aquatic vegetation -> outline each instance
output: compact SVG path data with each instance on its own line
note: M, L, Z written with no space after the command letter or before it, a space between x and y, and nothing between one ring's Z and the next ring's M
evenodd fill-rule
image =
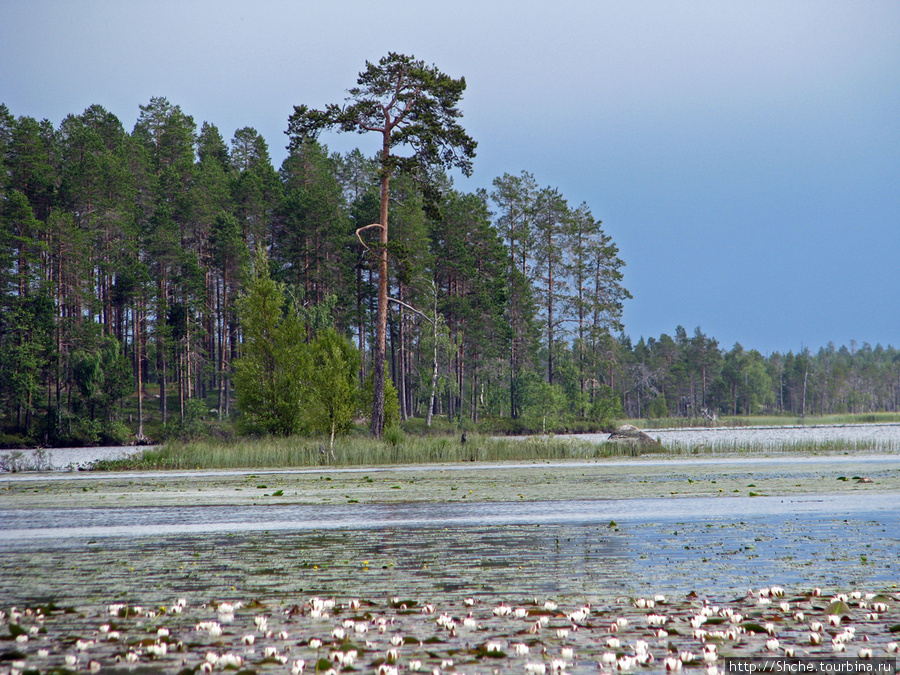
M39 607L11 607L0 610L0 629L18 638L4 650L0 674L53 672L73 669L99 672L125 666L171 672L216 672L232 670L262 673L345 672L360 671L390 674L403 672L588 673L651 669L669 672L702 668L706 673L722 672L729 660L769 655L819 657L846 655L866 659L894 657L900 649L891 632L900 622L900 596L893 592L829 594L765 587L726 601L692 595L663 601L621 598L589 606L558 599L491 598L456 600L354 598L350 600L317 597L235 598L220 602L182 599L154 610L130 611L136 607L119 603L79 607L78 612L46 611ZM234 609L232 623L224 630L219 620L224 603ZM463 618L475 621L475 633L461 629ZM759 605L759 599L784 598L784 602Z

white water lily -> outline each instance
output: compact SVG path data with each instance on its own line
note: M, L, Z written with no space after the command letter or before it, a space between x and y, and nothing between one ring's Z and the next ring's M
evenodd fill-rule
M683 666L682 660L672 656L668 656L664 660L666 671L672 672L681 670Z

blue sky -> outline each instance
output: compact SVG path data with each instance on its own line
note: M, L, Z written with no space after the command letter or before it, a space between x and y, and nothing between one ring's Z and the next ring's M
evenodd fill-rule
M497 175L530 171L541 185L557 186L574 207L585 201L619 245L627 265L625 283L634 296L625 309L626 332L635 339L699 327L729 349L736 341L766 353L850 342L900 344L900 2L777 2L493 1L444 3L365 1L176 2L0 0L0 100L15 114L59 121L97 102L117 115L129 131L151 96L165 96L200 123L213 122L227 139L240 127L253 126L267 139L275 163L283 160L287 119L294 105L340 102L364 65L391 51L409 53L467 81L464 125L479 144L473 178L456 180L460 190L488 187ZM352 135L322 137L332 150L374 150L374 139Z

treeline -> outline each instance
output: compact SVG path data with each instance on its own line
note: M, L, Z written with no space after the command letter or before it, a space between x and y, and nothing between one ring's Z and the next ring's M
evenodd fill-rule
M253 253L264 249L271 273L301 316L304 340L312 345L320 331L334 330L355 345L359 383L371 376L377 297L377 242L364 228L379 221L379 164L357 150L339 155L316 141L292 142L281 168L274 168L265 140L250 126L237 130L228 142L213 123L201 123L164 98L152 98L129 133L117 117L97 105L54 125L0 109L0 419L4 432L47 444L119 442L144 435L147 423L153 435L185 432L200 418L230 420L237 414L233 379L246 342L237 309L251 279ZM446 176L395 175L391 185L390 298L386 358L400 419L441 417L461 424L491 420L495 428L598 427L619 416L685 416L772 411L800 413L899 409L898 358L895 349L827 350L766 357L737 348L727 352L701 333L632 342L622 335L622 305L627 298L618 249L585 204L573 208L556 188L541 187L530 173L497 177L490 191L460 192Z
M201 415L226 419L235 414L234 365L242 356L243 335L236 308L247 283L252 252L261 246L268 254L272 277L288 289L313 341L316 326L330 326L352 340L360 355L360 383L371 373L378 244L358 231L379 219L379 164L357 150L341 155L312 140L294 143L279 170L274 169L265 140L253 128L238 129L228 143L212 123L201 124L164 98L152 98L129 134L115 116L96 104L58 125L14 115L0 105L0 257L0 397L6 430L51 443L112 441L143 432L143 423L152 419L173 430ZM548 403L581 419L606 413L612 395L600 396L611 331L619 331L624 290L618 251L586 206L571 208L557 189L539 187L530 174L498 177L492 192L462 193L444 176L431 176L426 187L416 176L399 173L391 188L390 297L387 360L402 419L432 414L476 422L483 416L546 419Z
M764 356L755 350L746 350L738 343L727 351L720 348L717 342L697 328L691 337L680 325L673 336L664 335L635 343L625 337L620 338L621 356L617 371L622 383L614 388L622 394L625 414L630 417L651 417L712 418L722 415L766 414L799 416L900 411L900 350L890 347L851 344L837 348L831 343L814 353L808 349Z

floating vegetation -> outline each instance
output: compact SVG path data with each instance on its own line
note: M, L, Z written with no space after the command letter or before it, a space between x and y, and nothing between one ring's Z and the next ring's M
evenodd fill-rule
M0 610L0 629L10 635L0 654L0 673L128 670L203 673L226 671L284 673L365 671L387 675L404 672L591 673L650 669L655 672L697 668L706 673L725 672L728 660L765 656L833 658L837 655L863 659L896 658L900 649L893 633L900 621L900 598L894 593L845 592L827 596L818 588L796 592L773 586L751 591L727 602L716 602L693 593L677 599L658 594L591 605L538 597L523 601L469 597L440 603L416 598L364 598L282 597L277 599L231 598L221 600L179 599L152 606L120 603L98 604L69 612L53 607L7 607Z

